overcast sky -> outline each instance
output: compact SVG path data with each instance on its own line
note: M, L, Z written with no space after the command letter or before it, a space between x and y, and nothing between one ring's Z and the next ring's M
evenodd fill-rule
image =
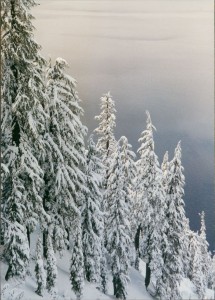
M183 164L185 168L186 184L185 193L186 211L191 220L191 227L198 230L199 224L198 212L204 209L207 217L208 237L214 250L214 190L213 186L214 178L213 124L214 112L213 106L214 86L213 70L214 66L213 25L213 0L144 0L140 1L126 0L103 1L41 0L40 6L36 7L33 12L35 18L36 38L43 48L43 55L48 58L64 57L70 65L68 72L78 80L78 91L83 103L85 114L84 122L88 127L90 133L97 125L93 117L99 113L99 99L103 93L110 91L116 102L117 110L117 123L116 136L126 135L136 151L138 145L137 141L141 132L145 127L145 109L149 110L157 132L155 136L156 150L161 162L164 151L169 150L171 159L178 140L182 140L183 158Z

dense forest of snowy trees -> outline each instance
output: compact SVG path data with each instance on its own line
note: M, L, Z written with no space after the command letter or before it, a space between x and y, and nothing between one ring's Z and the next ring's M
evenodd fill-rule
M17 278L25 280L31 255L30 249L32 232L37 232L37 243L35 257L35 277L37 284L36 293L42 296L45 289L55 297L57 293L56 284L58 277L56 263L56 253L64 254L65 248L71 252L70 276L71 286L79 300L82 296L84 281L96 282L102 292L106 293L108 267L111 271L115 298L126 299L129 276L129 267L134 266L138 271L140 258L146 262L146 273L145 284L148 289L154 288L154 294L160 299L180 299L179 285L183 276L189 278L195 286L200 299L203 299L207 288L215 288L215 259L208 250L204 211L200 215L200 232L193 232L189 226L189 221L186 217L183 198L185 181L181 159L182 153L180 141L176 147L174 157L169 161L167 152L161 165L155 152L153 134L155 129L148 111L146 126L139 139L140 147L135 155L126 137L122 137L117 141L114 130L116 126L116 113L115 104L109 92L101 98L101 112L96 118L98 126L86 143L87 129L82 123L81 118L84 113L76 89L76 81L66 73L67 62L58 57L52 66L40 56L40 46L34 41L30 10L35 5L34 0L2 0L2 13L3 36L2 40L1 97L2 101L1 120L1 154L2 158L1 175L1 243L4 249L2 259L7 262L8 268L5 279Z

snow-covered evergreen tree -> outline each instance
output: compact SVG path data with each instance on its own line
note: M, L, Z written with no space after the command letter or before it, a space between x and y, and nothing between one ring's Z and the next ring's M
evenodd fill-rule
M180 299L179 285L182 278L183 272L183 255L184 247L183 243L184 239L183 235L184 235L186 227L186 220L184 208L184 202L183 200L185 179L183 173L184 168L182 167L181 160L181 147L179 142L175 150L175 154L173 159L169 165L169 175L167 193L166 202L167 200L167 208L165 217L168 223L168 226L166 230L167 242L168 247L164 248L163 256L164 264L162 270L162 275L158 282L158 294L161 299Z
M215 253L212 257L212 254L211 256L209 271L208 284L208 288L211 289L215 290Z
M201 248L200 246L198 234L196 234L196 237L192 239L192 243L191 248L193 251L193 260L191 266L191 273L192 271L191 279L196 289L196 293L198 294L199 298L200 299L204 299L204 297L206 289L206 282L204 275L202 271L202 266Z
M190 235L192 235L192 230L190 229L189 220L190 219L186 218L183 230L181 237L181 241L183 245L182 259L183 263L183 277L187 278L188 276L189 278L190 266L190 262L192 259L192 250L191 252L189 248L190 240Z
M95 117L95 119L99 121L99 126L95 130L95 131L100 137L98 140L97 146L99 151L100 151L102 156L103 162L107 167L108 165L108 160L114 150L116 141L115 140L114 133L114 129L116 126L116 122L115 124L116 117L115 115L116 111L115 107L115 103L110 94L109 92L102 97L101 98L101 111L100 115Z
M111 161L111 157L113 153L115 148L116 142L114 134L114 130L116 126L116 117L115 115L116 111L115 107L115 103L110 93L106 93L101 99L101 111L100 115L94 118L99 121L99 126L94 131L99 135L97 146L99 151L100 151L103 164L104 164L105 170L103 178L103 185L104 195L103 199L104 211L107 211L107 204L109 201L107 197L107 183L109 175L109 169ZM106 239L106 226L105 227L105 241ZM105 223L106 224L106 220Z
M169 163L168 159L169 159L168 151L166 151L165 155L164 153L163 161L161 165L162 175L162 183L164 187L165 193L168 186L169 169Z
M206 235L205 218L204 212L200 213L201 223L200 234L191 232L189 238L189 251L190 255L188 276L196 287L196 291L199 297L199 299L203 299L205 295L208 285L210 278L210 269L211 259L210 254L208 251L208 243L206 239Z
M103 234L101 244L101 252L100 269L100 283L99 287L101 291L105 294L107 293L108 273L107 275L108 272L106 256L106 252L104 244L104 232Z
M47 290L53 295L56 295L57 291L56 287L58 274L56 262L56 258L54 252L52 243L52 239L50 235L48 235L47 242L47 266L46 264L47 269L46 286Z
M206 238L206 231L205 218L205 214L203 210L200 215L201 224L199 237L201 254L202 262L202 273L204 278L204 282L206 287L208 286L209 273L210 263L211 262L210 255L208 248L209 245Z
M124 136L122 136L118 142L121 150L121 157L123 165L123 168L122 173L124 174L125 178L125 184L124 189L126 194L126 198L125 200L128 206L129 214L129 218L130 228L128 234L129 236L130 234L131 244L129 247L130 255L130 259L131 263L135 263L133 262L134 252L134 245L133 247L134 234L132 231L132 226L134 223L135 215L134 217L133 211L135 192L135 187L136 171L137 173L136 166L135 161L134 161L136 156L134 152L131 150L132 146L128 143L128 139Z
M134 192L134 182L136 175L136 168L135 161L134 161L136 156L134 152L131 150L132 146L128 143L128 139L124 136L122 136L118 142L121 150L121 157L123 165L123 171L122 171L125 177L126 183L125 187L126 195L126 203L128 203L129 212L131 210L133 203L133 199L132 199Z
M46 181L45 204L49 213L52 218L52 233L54 250L62 251L68 244L69 235L70 231L74 226L76 218L80 218L80 207L82 204L82 194L87 191L85 186L86 182L84 171L86 164L84 138L86 134L86 128L81 121L81 117L83 114L83 110L80 105L80 100L75 89L76 85L76 81L64 72L67 65L66 61L61 58L57 58L54 66L49 68L47 74L47 93L50 101L47 107L47 113L50 117L49 126L49 131L46 135L46 139L48 147L47 150L48 154L47 158L45 175Z
M8 250L7 256L9 263L8 273L13 277L22 271L17 269L22 265L22 270L26 265L26 259L30 255L26 253L21 255L19 246L14 245L20 238L20 233L24 244L28 240L22 235L27 235L30 243L30 235L37 223L46 224L48 220L48 216L43 209L42 200L40 193L43 183L43 172L38 162L39 158L44 151L43 135L45 131L45 121L46 115L43 108L46 98L44 89L43 70L45 63L39 52L40 48L33 38L33 33L32 16L29 11L35 4L34 0L25 1L23 0L2 0L2 28L4 33L2 39L1 97L2 101L2 137L1 141L2 145L2 160L3 164L10 171L4 173L2 184L2 213L5 220L3 228L6 233L9 229L12 235L5 234L4 241L5 246ZM20 262L12 266L10 262L15 261L19 256ZM27 251L28 246L23 244L22 247ZM13 257L8 257L9 252ZM26 227L27 231L23 228Z
M81 225L79 221L77 221L75 233L74 238L74 244L73 244L71 261L70 270L70 279L72 287L76 295L78 300L80 299L83 293L84 279L84 262L82 240L82 232Z
M37 287L36 293L41 296L43 296L44 291L46 284L46 273L45 273L43 261L42 256L42 243L40 238L39 237L37 242L36 249L36 258L35 271L36 275Z
M112 163L110 167L110 175L108 179L108 185L109 213L107 227L107 248L110 254L111 258L111 267L113 279L114 294L116 298L126 299L127 291L128 274L129 258L130 234L129 212L128 208L129 204L127 200L126 190L127 186L125 169L123 163L123 156L122 149L120 145L122 141L119 141L117 145L116 151L113 155Z
M86 179L86 183L87 191L85 194L85 201L82 210L82 219L83 241L84 267L85 275L86 279L90 282L100 282L100 266L102 251L101 247L102 243L104 227L104 221L103 214L101 208L103 197L99 187L100 186L102 170L103 170L103 165L99 157L99 153L93 140L92 136L91 136L88 143L87 160Z
M26 270L28 265L29 257L29 247L27 238L26 229L24 226L19 223L14 221L15 222L10 222L5 233L5 238L6 244L5 251L5 255L9 265L8 269L6 273L5 279L8 280L12 277L17 276L22 279L24 279L26 274Z
M166 245L166 238L165 234L167 225L165 218L166 205L164 189L162 183L162 175L157 156L154 150L153 129L155 129L151 121L150 115L147 111L147 125L146 130L143 131L139 140L141 145L138 151L140 155L140 159L136 162L137 168L136 193L136 217L139 223L139 228L141 227L143 238L141 245L141 255L146 261L146 275L145 282L147 288L151 279L151 275L157 279L161 275L161 271L163 262L163 256L162 252Z

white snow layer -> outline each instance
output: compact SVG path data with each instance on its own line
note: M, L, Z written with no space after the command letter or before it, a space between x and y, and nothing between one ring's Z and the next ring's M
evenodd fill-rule
M24 284L23 283L13 279L5 283L4 277L7 269L7 265L1 261L2 289L3 290L2 300L13 300L17 299L28 300L37 300L42 299L51 300L53 298L46 290L43 297L38 296L35 292L36 288L37 288L36 283L34 270L35 262L34 260L35 246L34 240L32 239L33 254L30 265L29 273ZM77 298L71 288L71 284L69 278L70 259L71 255L70 251L65 251L63 257L61 258L57 255L58 276L57 291L58 289L57 300L74 300ZM130 270L130 282L128 285L128 293L127 300L146 300L155 299L146 291L144 283L145 269L145 264L141 259L140 264L140 270L138 271L131 267ZM112 281L111 275L109 273L108 291L107 296L98 290L97 286L99 285L85 282L84 291L82 300L105 300L114 299ZM193 291L195 290L194 286L189 279L185 278L181 284L180 290L183 299L198 299L197 294ZM214 292L208 288L205 299L214 299ZM18 294L21 298L17 298Z

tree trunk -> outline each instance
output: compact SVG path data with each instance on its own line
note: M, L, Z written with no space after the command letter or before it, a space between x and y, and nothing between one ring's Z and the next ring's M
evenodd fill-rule
M48 232L49 231L45 230L43 232L43 255L46 260L47 258L47 240Z
M48 233L48 229L44 229L43 232L43 242L42 240L43 248L43 255L46 260L47 258L47 243ZM48 211L47 204L46 198L47 200L48 198L48 191L46 188L43 196L43 207L46 212ZM47 187L47 184L48 182L46 174L45 173L44 179L45 187ZM48 227L48 224L47 225Z
M141 229L141 225L139 225L137 229L137 231L135 237L135 249L138 250L139 250L140 235Z
M12 141L15 142L16 146L18 147L20 143L20 128L15 115L13 115L13 120L12 137ZM15 82L14 82L12 91L11 92L12 103L15 103L17 94L18 82L18 73L16 65L15 64L11 66L11 68L14 78ZM16 18L15 4L15 0L11 0L11 23L12 27L15 26Z
M149 286L151 278L151 270L149 266L150 262L149 260L146 264L146 271L145 284L146 288Z
M67 239L68 243L67 250L71 249L70 248L70 239L69 230L70 229L66 228L67 235Z
M27 235L29 246L30 249L30 231L28 226L26 227L27 231Z
M139 252L140 237L141 229L141 225L139 225L137 229L137 231L135 237L135 242L134 240L136 252L135 265L135 269L138 270L139 270L139 255L140 257Z

